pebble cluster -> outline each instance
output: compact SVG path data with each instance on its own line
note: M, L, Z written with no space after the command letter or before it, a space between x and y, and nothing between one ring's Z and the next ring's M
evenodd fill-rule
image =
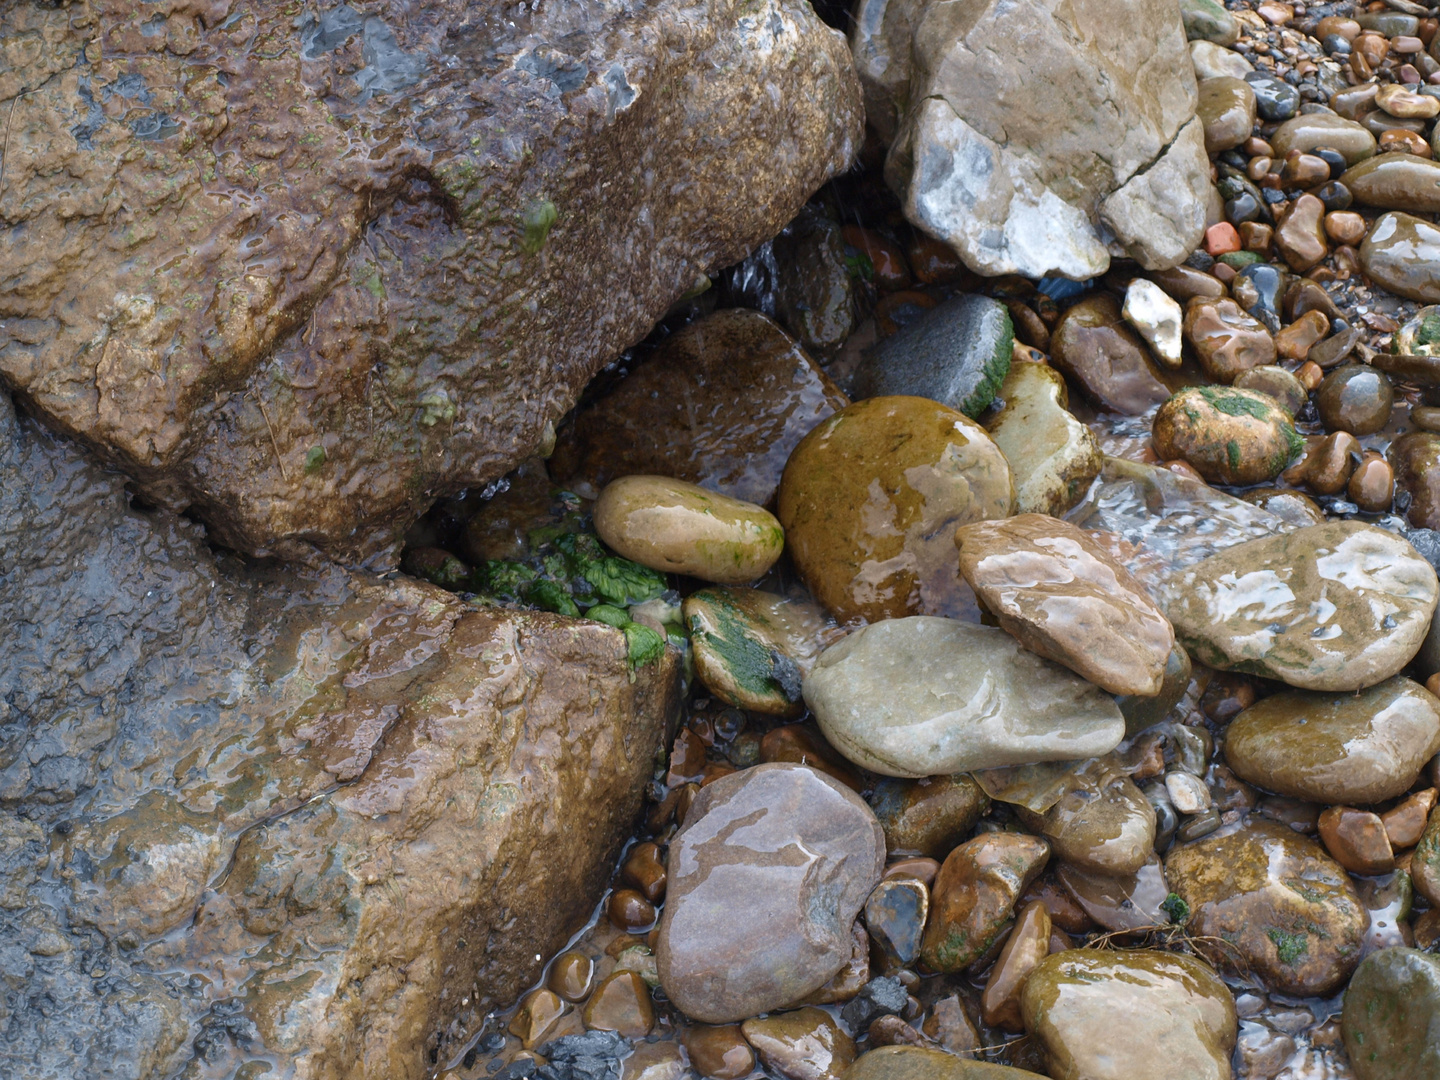
M719 1080L963 1080L967 1077L1408 1080L1440 1074L1440 632L1432 627L1440 583L1440 298L1440 18L1409 0L1317 5L1182 0L1202 124L1224 210L1185 265L1153 272L1121 260L1094 282L973 277L948 248L911 230L883 186L873 146L863 172L836 181L773 243L678 306L560 430L554 452L482 496L447 500L412 532L406 566L484 603L560 604L537 580L626 632L634 662L641 630L685 652L693 680L682 725L653 780L647 817L594 921L515 1008L490 1023L448 1077L676 1080L688 1071ZM609 594L588 583L604 556Z

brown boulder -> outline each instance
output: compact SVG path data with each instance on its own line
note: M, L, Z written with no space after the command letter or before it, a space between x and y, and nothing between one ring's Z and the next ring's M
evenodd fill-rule
M344 3L316 16L275 0L261 0L240 13L219 0L158 8L137 0L99 0L81 5L8 4L0 12L0 107L8 117L0 207L0 377L53 427L82 438L134 477L150 503L196 510L221 542L251 553L298 554L313 544L334 557L382 559L433 497L492 480L533 452L598 368L635 339L703 273L736 260L787 222L816 187L849 163L861 135L860 91L843 41L798 0L675 0L636 7L556 4L515 17L496 0L445 0L363 16Z
M312 1080L417 1079L475 1029L488 1010L513 999L588 915L633 820L674 699L674 658L631 675L619 630L545 614L475 609L431 585L317 568L295 573L214 557L195 526L167 512L132 509L121 484L0 400L0 686L0 941L24 944L24 993L0 1000L0 1073L15 1080L80 1076L169 1076L196 1054L217 1074L249 1073L243 1062L268 1060L277 1075Z

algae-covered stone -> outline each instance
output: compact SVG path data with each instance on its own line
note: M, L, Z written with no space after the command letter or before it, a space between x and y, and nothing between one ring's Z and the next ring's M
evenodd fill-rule
M1323 694L1310 691L1288 691L1266 697L1239 713L1226 731L1225 752L1228 765L1244 780L1274 792L1319 803L1374 804L1401 795L1412 786L1426 763L1440 750L1440 702L1416 682L1397 676L1357 694Z
M608 484L593 509L596 531L607 545L623 556L657 571L686 574L717 583L746 584L762 576L780 555L785 543L784 531L774 516L755 504L728 497L687 482L659 476L628 476Z
M912 395L937 401L975 418L991 403L1009 371L1014 340L1012 321L1004 304L993 298L963 293L937 305L892 336L881 341L865 356L856 372L854 384L856 399L888 395Z
M1111 751L1122 739L1124 722L1112 698L1073 673L1026 650L1001 629L921 616L876 623L858 630L822 653L803 685L804 696L830 743L850 760L881 775L919 777L1038 762L1094 757Z
M1271 398L1258 392L1219 386L1187 387L1160 407L1153 422L1152 435L1156 452L1164 459L1184 459L1211 483L1246 485L1267 481L1280 474L1303 449L1303 441L1295 430L1291 417Z
M922 962L936 972L959 972L986 954L1010 918L1017 899L1044 868L1051 852L1046 841L1019 833L998 832L978 836L953 850L941 867L931 891L931 913L922 944Z
M1233 997L1218 975L1202 961L1180 953L1149 950L1116 951L1074 948L1048 957L1031 973L1020 996L1026 1030L1041 1042L1053 1080L1156 1080L1162 1076L1194 1080L1231 1080L1230 1054L1237 1037L1237 1017Z
M1046 363L1014 363L999 392L1003 405L987 423L987 430L1011 467L1016 495L1016 512L1062 515L1078 503L1104 463L1096 434L1069 411L1068 392L1064 378Z
M899 396L859 400L818 425L799 443L786 465L778 497L778 512L796 568L816 599L842 621L891 618L930 610L958 580L953 542L954 529L973 521L1004 517L1012 513L1014 496L1009 465L983 428L955 410L921 397Z
M1188 905L1191 915L1186 927L1204 956L1230 971L1255 973L1274 991L1302 996L1327 996L1343 986L1359 960L1368 917L1346 871L1316 843L1274 822L1255 820L1242 826L1226 828L1198 841L1173 848L1164 862L1166 877L1172 890Z
M1182 642L1195 660L1213 667L1247 672L1281 680L1300 689L1350 691L1371 687L1398 673L1418 651L1428 631L1439 593L1434 569L1406 540L1384 530L1353 520L1301 528L1289 534L1237 544L1170 578L1167 612Z
M1346 992L1340 1028L1348 1056L1358 1080L1417 1080L1422 1077L1440 1077L1440 956L1406 947L1392 947L1372 953L1356 971Z
M1424 306L1395 334L1390 351L1398 355L1440 357L1440 306Z
M758 590L720 586L699 591L686 598L682 610L694 655L697 675L708 690L729 705L768 714L793 718L803 711L800 686L829 634L838 633L817 605Z
M1224 47L1234 44L1239 38L1239 23L1218 0L1181 0L1181 15L1188 41L1205 40Z

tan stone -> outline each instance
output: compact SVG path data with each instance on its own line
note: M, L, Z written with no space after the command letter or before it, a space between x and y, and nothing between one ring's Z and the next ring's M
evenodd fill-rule
M835 1022L829 1014L817 1008L807 1007L795 1011L746 1021L741 1026L742 1032L766 1066L787 1080L837 1080L856 1058L854 1042Z
M1031 901L1019 912L1016 922L991 972L982 997L982 1014L985 1024L1012 1032L1021 1032L1024 1026L1020 1013L1020 994L1026 980L1048 953L1051 928L1051 920L1045 905L1038 901Z
M1051 850L1045 840L1018 833L999 832L981 835L954 849L944 862L931 891L931 914L922 943L922 960L932 971L959 972L986 954L1010 918L1017 899L1044 869Z

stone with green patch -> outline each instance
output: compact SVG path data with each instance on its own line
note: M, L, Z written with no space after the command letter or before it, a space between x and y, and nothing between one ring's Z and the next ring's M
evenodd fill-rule
M1181 0L1181 13L1186 35L1188 41L1204 40L1223 46L1233 45L1239 38L1239 23L1218 0Z
M1208 482L1235 485L1263 483L1279 475L1303 450L1304 442L1295 430L1291 416L1270 396L1254 391L1221 386L1202 386L1183 389L1160 407L1152 424L1152 438L1156 452L1165 460L1181 459L1193 466Z
M986 955L1011 918L1016 901L1035 878L1043 871L1051 853L1046 841L1022 833L998 832L982 834L949 852L931 889L931 913L921 945L921 959L925 966L936 972L959 972Z
M1352 1068L1358 1080L1413 1080L1440 1076L1440 956L1406 947L1393 947L1374 952L1360 965L1346 990L1340 1030Z
M974 418L991 404L1009 372L1014 339L1012 322L1008 310L996 299L964 293L935 306L899 332L877 344L862 361L855 378L856 399L889 395L912 395L937 401Z

